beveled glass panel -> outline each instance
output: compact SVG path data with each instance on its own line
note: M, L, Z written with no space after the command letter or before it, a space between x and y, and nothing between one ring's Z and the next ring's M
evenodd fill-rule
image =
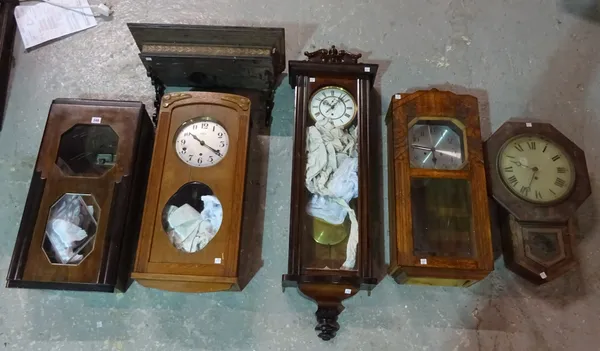
M209 186L200 182L193 182L183 185L167 202L162 213L162 225L171 242L178 250L188 253L193 253L202 250L215 236L219 230L222 223L223 215L222 205Z
M76 194L68 193L63 196L51 207L42 244L43 249L50 262L54 264L76 265L83 261L93 250L100 213L100 209L93 196L89 194Z
M326 86L314 93L309 102L311 113L307 116L306 145L306 171L303 176L304 200L300 205L300 226L302 261L303 269L308 269L317 274L321 273L326 274L331 270L343 270L352 271L357 269L358 253L358 215L357 211L358 199L358 137L356 111L356 105L350 92L340 87Z
M414 252L417 256L473 257L472 220L470 183L465 179L412 178L411 183L411 194Z
M61 136L57 157L55 162L64 174L71 176L83 176L96 177L104 174L114 167L117 156L118 136L109 125L89 125L79 124L72 127Z

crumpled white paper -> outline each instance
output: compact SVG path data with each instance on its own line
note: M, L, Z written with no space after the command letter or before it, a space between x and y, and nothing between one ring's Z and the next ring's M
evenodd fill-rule
M170 229L168 233L174 246L183 251L191 253L202 250L214 237L218 231L222 223L223 213L222 207L219 201L215 196L209 195L201 196L204 206L201 213L188 204L185 204L180 207L170 206L167 213L168 223Z
M358 163L357 130L354 126L347 130L335 127L324 119L307 129L307 162L305 186L313 195L307 205L307 213L312 216L320 218L334 225L343 223L347 214L351 222L350 234L346 250L346 259L341 269L351 269L355 266L358 241L358 223L355 212L348 204L350 200L358 196Z

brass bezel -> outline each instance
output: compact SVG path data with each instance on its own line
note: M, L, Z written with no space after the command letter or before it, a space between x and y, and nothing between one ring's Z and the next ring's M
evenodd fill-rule
M325 86L318 89L312 94L308 101L308 111L309 115L313 121L317 122L317 119L313 115L310 106L312 105L312 101L315 96L322 91L328 89L334 89L342 91L346 93L351 99L354 105L354 111L353 115L347 123L337 127L340 128L344 128L352 124L357 116L358 108L357 102L355 97L346 89L342 87L330 85L329 86Z
M229 149L230 143L229 134L227 130L224 125L217 120L211 117L207 116L197 116L199 117L194 117L183 122L177 129L174 134L172 142L173 150L177 156L180 160L182 162L188 166L196 168L209 168L215 166L221 162L227 156ZM184 128L190 125L195 124L202 121L206 121L214 123L219 125L225 132L227 137L227 141L228 145L227 150L219 161L210 165L204 166L197 166L191 165L181 158L177 152L176 149L177 138Z

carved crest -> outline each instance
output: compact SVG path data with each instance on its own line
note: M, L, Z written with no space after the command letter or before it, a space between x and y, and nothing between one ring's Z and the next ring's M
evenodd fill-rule
M338 50L334 45L329 49L321 49L311 52L306 51L304 54L308 59L306 60L310 62L331 63L347 63L354 64L358 63L358 59L362 57L362 54L353 54L348 52L344 50Z

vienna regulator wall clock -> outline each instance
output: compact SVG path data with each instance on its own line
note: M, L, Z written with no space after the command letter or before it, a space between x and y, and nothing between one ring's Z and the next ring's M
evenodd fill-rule
M153 126L142 103L133 102L68 99L53 100L46 124L7 278L7 287L83 290L112 292L116 288L124 291L127 287L138 234L146 186L153 139Z
M316 315L318 323L316 329L323 340L334 338L339 327L337 317L343 308L342 301L354 295L361 289L371 290L377 283L380 252L378 225L380 220L378 186L380 182L376 163L379 141L378 117L369 114L374 103L370 96L378 65L356 63L360 57L333 47L306 54L308 61L289 61L290 83L295 89L295 127L288 273L283 276L283 287L295 287L318 304Z
M285 65L284 29L278 28L146 24L128 24L140 51L140 57L156 90L157 108L157 139L142 232L133 277L145 286L175 291L200 292L242 289L261 266L260 249L262 230L257 201L265 196L266 186L257 186L266 176L268 150L264 149L261 137L269 134L274 92Z
M550 124L530 121L511 120L502 125L486 142L486 149L489 172L491 194L503 209L501 214L504 261L508 268L534 283L541 284L559 277L576 264L574 253L575 226L572 219L577 209L591 193L591 187L584 152Z
M386 118L387 128L390 237L390 274L399 283L434 285L467 286L486 277L493 268L493 257L486 183L477 99L468 95L457 95L447 91L431 90L393 95Z

